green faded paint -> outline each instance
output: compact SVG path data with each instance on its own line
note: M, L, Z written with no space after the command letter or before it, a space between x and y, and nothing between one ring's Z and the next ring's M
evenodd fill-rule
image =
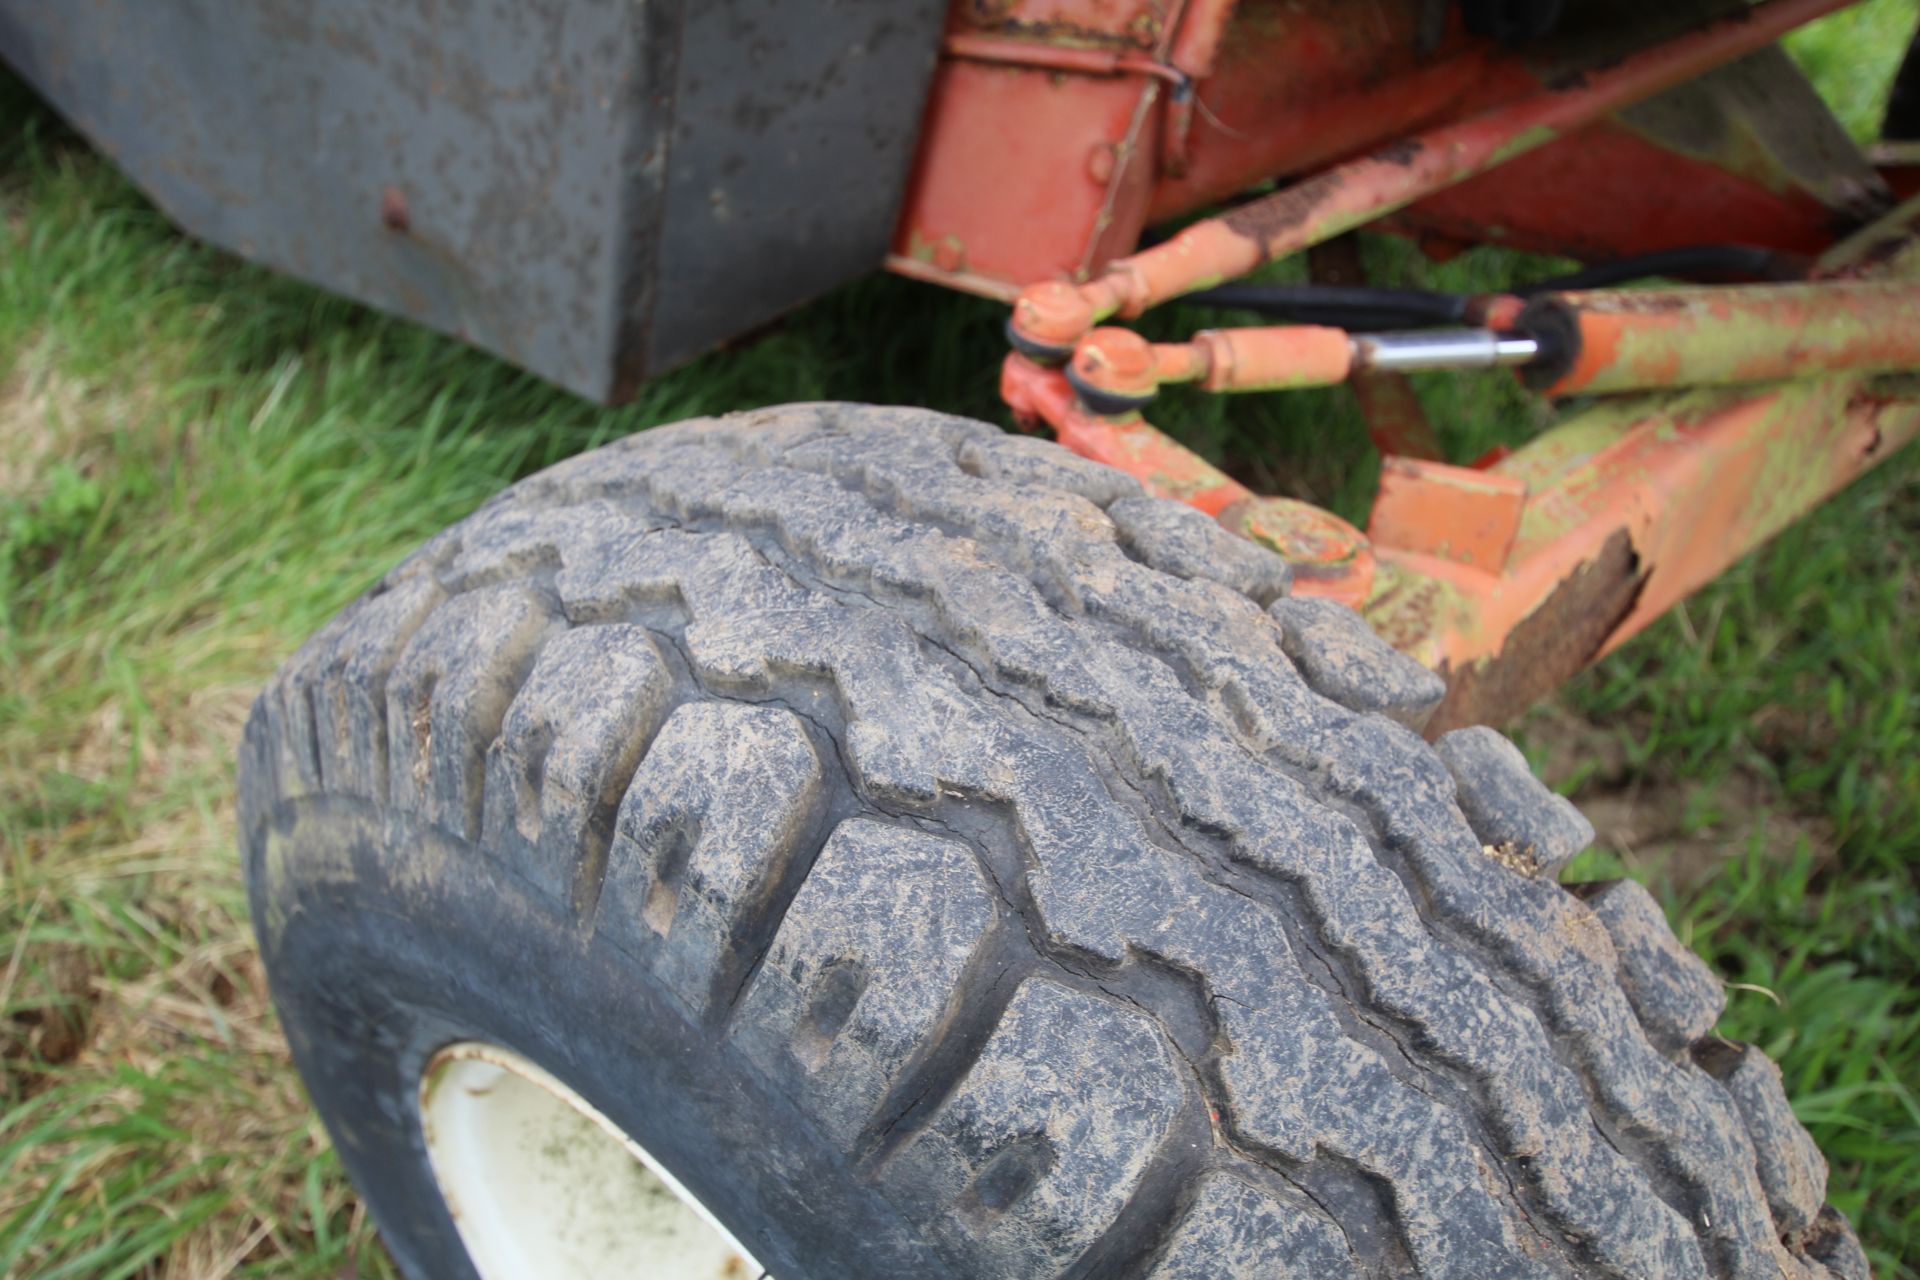
M1384 559L1377 563L1373 585L1361 611L1382 639L1429 667L1441 666L1441 655L1432 648L1437 637L1450 633L1468 636L1479 648L1482 617L1477 599L1444 579L1430 577Z
M1297 376L1277 378L1256 383L1242 383L1223 389L1235 394L1258 392L1312 389L1345 384L1347 379L1332 380L1303 373Z
M1721 386L1819 376L1839 371L1888 371L1920 365L1920 287L1899 280L1651 291L1600 291L1557 295L1546 303L1578 317L1586 348L1577 367L1553 390L1572 393L1603 394L1670 386Z
M1505 652L1513 630L1539 614L1600 550L1627 535L1637 564L1630 609L1600 649L1601 653L1920 434L1920 372L1800 379L1760 391L1704 387L1581 401L1579 410L1494 469L1527 482L1530 495L1504 580L1438 580L1383 554L1364 613L1387 640L1466 688ZM1827 257L1821 270L1849 279L1920 279L1919 196ZM1725 349L1780 336L1781 326L1735 321ZM1521 565L1547 569L1526 588L1540 598L1513 599ZM1496 626L1487 620L1490 606L1507 621Z
M1892 279L1920 279L1920 236L1916 236L1916 228L1920 228L1920 195L1916 195L1828 252L1821 260L1819 270L1822 275L1843 277L1864 276Z
M916 229L910 233L908 256L914 259L933 265L935 258L935 244L927 239Z
M1795 386L1768 407L1765 419L1754 431L1760 461L1742 523L1745 545L1759 545L1811 510L1861 472L1860 459L1843 447L1854 426L1845 413L1853 385L1836 379Z
M1620 441L1633 427L1660 412L1669 397L1652 398L1624 398L1594 403L1582 412L1566 418L1494 466L1493 471L1522 480L1535 493L1557 483L1560 477Z
M1518 133L1493 152L1484 169L1492 169L1556 140L1560 135L1556 129L1545 125L1538 125Z
M1579 402L1582 408L1492 469L1526 482L1531 497L1523 513L1514 552L1517 557L1566 535L1588 518L1584 500L1592 490L1621 477L1607 452L1635 439L1664 443L1675 441L1730 403L1726 389L1712 388L1672 392L1618 396Z

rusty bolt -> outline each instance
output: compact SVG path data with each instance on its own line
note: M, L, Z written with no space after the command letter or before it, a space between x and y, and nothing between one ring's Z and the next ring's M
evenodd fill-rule
M1338 516L1308 503L1277 497L1254 497L1232 504L1217 517L1225 529L1274 550L1293 567L1297 594L1327 597L1357 608L1366 600L1374 582L1375 560L1368 537Z
M1116 166L1116 146L1106 141L1094 145L1089 151L1087 165L1088 175L1094 183L1104 186L1112 179Z
M1134 331L1117 327L1104 327L1093 330L1077 347L1071 365L1085 383L1102 390L1131 395L1151 395L1157 385L1155 356L1151 344Z
M410 227L410 213L405 196L397 186L388 185L383 191L380 206L380 220L385 227L393 232L406 233Z
M1016 301L1012 317L1014 326L1022 336L1035 342L1071 345L1090 330L1095 321L1094 309L1078 287L1065 281L1048 281L1028 287Z

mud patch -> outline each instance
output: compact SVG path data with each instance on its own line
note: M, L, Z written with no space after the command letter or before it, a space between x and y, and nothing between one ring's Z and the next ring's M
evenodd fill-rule
M1582 718L1556 699L1535 710L1523 723L1524 738L1534 749L1542 777L1558 790L1574 783L1568 794L1595 827L1595 847L1617 853L1624 864L1651 881L1669 884L1684 894L1700 887L1726 864L1757 848L1767 861L1789 862L1804 843L1821 865L1834 858L1839 840L1829 822L1795 812L1768 779L1738 767L1716 782L1683 781L1633 770L1619 734Z
M73 943L46 944L29 955L24 947L17 948L0 981L0 1009L6 1012L0 1024L0 1098L16 1103L32 1096L46 1076L43 1068L71 1063L86 1045L92 1023L94 967L85 950Z

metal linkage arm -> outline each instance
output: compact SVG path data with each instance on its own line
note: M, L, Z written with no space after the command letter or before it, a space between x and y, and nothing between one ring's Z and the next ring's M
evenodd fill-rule
M1920 368L1920 284L1904 281L1826 281L1797 285L1561 293L1539 298L1513 319L1511 332L1487 328L1356 334L1315 325L1204 331L1187 343L1153 344L1128 329L1099 327L1077 343L1065 374L1082 401L1095 414L1124 414L1146 407L1161 384L1191 381L1210 391L1237 392L1330 386L1364 373L1521 367L1529 385L1550 395L1605 394L1670 387L1743 385L1842 373L1880 373Z
M1539 357L1540 344L1524 334L1504 334L1485 329L1457 329L1357 335L1322 326L1286 326L1203 331L1187 343L1155 344L1126 328L1097 328L1077 345L1065 374L1086 408L1099 415L1123 415L1146 407L1162 384L1191 382L1214 392L1271 391L1337 385L1363 373L1450 369L1465 370L1524 365Z

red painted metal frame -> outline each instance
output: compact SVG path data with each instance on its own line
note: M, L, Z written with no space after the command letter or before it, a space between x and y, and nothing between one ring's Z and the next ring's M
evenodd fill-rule
M1710 161L1680 155L1612 121L1601 121L1479 178L1434 195L1395 219L1395 227L1419 237L1465 244L1489 242L1527 251L1596 261L1636 256L1703 241L1751 245L1812 257L1833 241L1837 214L1803 189L1776 190Z
M1849 0L1769 0L1722 20L1584 74L1577 83L1546 90L1386 147L1222 214L1192 224L1161 245L1111 261L1100 274L1082 285L1050 280L1025 288L1016 299L1012 324L1024 340L1035 345L1069 347L1101 320L1114 315L1127 316L1313 246L1500 166L1621 108L1628 107L1773 43L1781 34L1846 4Z
M1830 239L1835 213L1805 191L1776 189L1753 175L1679 154L1598 117L1606 84L1632 79L1617 66L1551 83L1521 55L1469 36L1453 21L1430 48L1421 43L1430 0L1210 0L1002 0L989 6L957 0L890 266L904 274L1005 299L1039 280L1086 281L1135 248L1145 227L1233 197L1281 175L1306 174L1435 129L1444 147L1475 146L1483 159L1515 160L1508 147L1522 139L1541 148L1511 168L1442 196L1431 189L1412 217L1419 231L1463 242L1492 238L1543 251L1612 258L1697 241L1708 226L1714 237L1810 254ZM1680 71L1683 79L1847 0L1773 0L1698 46L1706 59ZM1604 192L1604 220L1568 192ZM1543 123L1568 136L1557 141L1528 133ZM1671 61L1687 40L1651 52ZM1492 112L1492 130L1463 127ZM1501 108L1521 108L1521 117L1499 123Z

